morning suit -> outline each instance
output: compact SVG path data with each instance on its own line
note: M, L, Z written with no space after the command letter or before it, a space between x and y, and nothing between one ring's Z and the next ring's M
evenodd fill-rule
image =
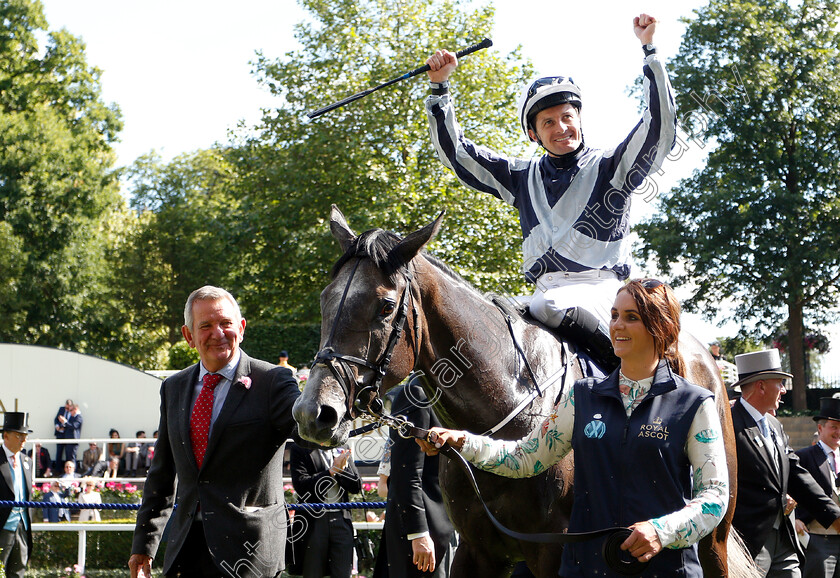
M52 463L50 454L46 447L42 446L37 456L33 456L33 449L26 451L27 455L35 460L35 477L46 477L46 471L52 469Z
M158 439L153 460L146 481L143 501L137 516L132 553L154 557L171 513L163 571L168 574L187 538L201 531L217 568L223 575L274 577L284 568L284 549L287 520L283 491L282 467L284 442L292 435L294 424L291 409L300 392L290 371L250 357L242 353L220 412L212 426L202 467L197 467L190 435L190 421L194 388L199 379L200 365L195 364L166 379L161 386L161 410ZM199 509L203 522L195 522Z
M0 443L0 500L7 501L15 501L15 493L12 474L12 468L7 458L5 450ZM27 551L23 558L23 568L13 568L11 564L7 567L7 576L11 578L17 576L23 577L25 566L28 562L32 548L31 518L28 508L21 508L21 514L25 519L24 528L17 528L18 536L23 535L23 540L26 545ZM7 541L6 538L12 538L3 529L12 511L12 508L0 508L0 532L4 532L3 541L0 547L9 548L9 551L5 551L0 554L0 561L6 560L9 555L15 555L11 548L16 547L13 541ZM31 460L21 451L18 455L24 480L23 489L23 501L29 501L30 495L31 479L29 473L31 466Z
M391 434L391 466L384 528L389 578L404 578L426 576L442 577L448 576L452 553L455 543L455 532L446 511L439 483L439 456L426 456L413 439L405 439L392 429ZM404 415L408 421L423 429L441 426L428 403L427 398L419 382L412 380L395 396L391 412L395 415ZM421 572L413 562L412 543L407 537L428 531L435 547L436 568L433 574Z
M814 527L815 516L802 506L796 506L796 517L809 527L810 537L806 553L806 561L802 575L806 578L810 576L834 576L840 566L840 536L832 530L826 530L821 527ZM824 494L837 504L838 498L838 490L835 484L835 475L828 457L822 447L818 443L796 451L801 464L813 477L822 489Z
M774 416L766 415L768 425L775 435L775 450L766 442L756 422L739 400L734 403L731 410L736 441L738 476L738 494L733 524L742 536L752 557L756 557L770 538L774 523L781 517L781 524L778 529L782 537L792 543L802 564L804 553L795 535L795 529L790 517L782 515L786 500L786 494L790 495L800 504L812 512L819 523L827 527L840 517L840 508L829 499L814 479L800 463L799 458L788 445L788 439L779 421ZM773 456L772 451L778 452L778 467Z
M299 507L295 512L295 539L293 546L296 564L304 578L318 578L329 575L333 578L349 577L352 571L353 559L353 530L351 513L349 509L310 511ZM299 503L349 502L348 494L359 494L362 489L361 478L352 458L348 460L346 468L334 476L329 473L333 458L329 455L326 460L322 450L307 450L293 443L290 447L290 458L289 463L292 481Z

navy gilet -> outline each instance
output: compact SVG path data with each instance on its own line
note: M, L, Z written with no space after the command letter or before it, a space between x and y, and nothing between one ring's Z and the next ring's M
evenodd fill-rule
M626 526L681 510L691 499L692 488L691 465L684 449L691 424L701 402L712 395L709 391L673 374L667 363L661 361L649 392L628 419L618 389L618 370L603 380L585 379L575 383L575 421L572 440L575 462L574 502L568 532L582 532L617 526ZM566 545L563 555L560 575L566 578L597 575L615 575L605 564L602 554L602 545L606 538ZM675 577L680 576L703 578L695 546L677 550L665 548L653 558L643 576Z

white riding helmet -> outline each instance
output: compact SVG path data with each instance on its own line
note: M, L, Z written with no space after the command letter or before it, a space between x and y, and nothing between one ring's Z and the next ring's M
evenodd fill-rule
M519 116L522 129L528 139L533 140L529 134L529 127L533 118L538 112L556 105L568 103L580 110L582 106L581 91L571 77L557 76L555 77L544 77L536 80L523 90L519 103Z

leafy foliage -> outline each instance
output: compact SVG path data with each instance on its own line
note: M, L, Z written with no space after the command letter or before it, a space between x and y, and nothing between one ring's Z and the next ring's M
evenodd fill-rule
M238 245L240 234L237 224L238 204L230 189L237 176L234 168L227 160L225 150L210 149L179 157L164 166L154 154L139 158L125 174L131 184L132 198L131 205L140 215L132 241L121 248L120 256L124 303L139 315L144 325L168 327L170 344L180 340L184 304L189 293L199 287L209 284L230 288L233 272L239 269Z
M794 4L779 0L711 0L689 23L679 54L670 65L684 125L694 143L715 144L705 166L658 201L660 213L636 228L644 242L640 255L645 259L654 257L661 271L675 274L674 284L695 283L696 291L686 309L703 310L713 317L722 301L734 303L734 309L722 313L744 323L744 332L765 337L786 318L791 329L791 352L795 383L803 384L801 341L805 317L814 322L827 321L837 300L840 275L840 193L837 188L840 181L840 34L838 30L838 3L832 0L807 0Z
M199 355L197 350L190 347L188 343L184 340L180 340L173 344L169 350L169 355L168 368L180 370L185 368L199 361Z
M319 293L339 252L326 226L330 204L338 203L359 232L377 225L406 235L446 210L445 226L431 249L481 289L520 293L525 285L515 264L520 261L518 221L514 210L495 199L464 189L436 158L430 140L422 101L428 91L424 76L403 82L311 122L303 122L304 113L414 68L438 47L461 48L490 34L494 11L463 0L436 3L431 0L301 1L312 17L296 28L302 49L275 60L259 54L254 65L259 81L278 96L279 107L266 113L260 126L232 137L231 143L182 156L165 165L153 153L141 158L122 173L129 186L130 206L120 197L111 144L122 127L118 110L100 101L99 70L86 64L83 44L66 30L48 33L46 47L37 44L47 26L40 3L34 0L12 0L0 6L0 267L0 308L5 320L0 340L58 346L146 368L190 362L192 352L169 348L180 341L184 300L191 290L208 283L228 288L238 298L249 324L245 349L272 361L281 346L303 366L318 347ZM483 51L464 59L452 84L462 126L481 143L511 153L524 153L526 145L516 130L516 95L533 68L518 55Z
M0 244L10 275L0 286L0 311L7 321L0 330L0 340L82 349L78 341L86 333L85 320L102 281L104 271L97 267L102 256L101 217L120 203L111 143L122 126L118 111L100 100L99 70L86 64L83 44L65 31L50 33L45 47L38 46L37 33L47 28L40 2L14 0L0 4Z
M465 189L439 164L431 145L422 101L428 89L422 78L399 83L307 123L303 113L385 81L415 67L439 46L455 48L478 40L490 33L493 11L489 8L472 9L468 2L353 0L304 0L313 21L296 27L302 49L275 61L261 55L255 65L263 83L283 100L283 107L266 113L259 136L242 140L237 161L243 192L241 227L253 243L240 278L245 307L259 318L312 322L318 320L318 294L327 281L327 272L340 253L327 228L330 203L338 204L359 232L375 226L406 234L430 222L442 209L447 211L443 229L431 249L480 288L521 291L522 282L514 264L520 260L516 213L494 199ZM509 151L523 148L515 130L515 100L518 88L531 73L530 65L519 63L518 54L503 58L489 51L465 58L452 85L463 126L486 145Z

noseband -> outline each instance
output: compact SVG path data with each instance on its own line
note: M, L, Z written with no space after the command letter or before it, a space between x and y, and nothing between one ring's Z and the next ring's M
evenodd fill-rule
M405 283L396 315L392 323L392 329L386 346L376 363L354 356L336 352L333 347L332 343L351 283L362 258L360 256L355 263L343 292L329 336L324 346L316 355L313 364L326 366L341 387L346 397L348 416L354 417L353 409L376 416L382 416L384 405L380 396L381 386L390 364L394 349L401 337L408 314L409 302L411 298L410 288L413 276L407 265L402 273ZM366 385L359 379L354 378L350 364L365 367L375 372L373 382ZM414 315L414 339L415 365L419 354L418 336L419 332L419 317L416 307L412 307ZM360 386L358 392L353 396L357 386Z

